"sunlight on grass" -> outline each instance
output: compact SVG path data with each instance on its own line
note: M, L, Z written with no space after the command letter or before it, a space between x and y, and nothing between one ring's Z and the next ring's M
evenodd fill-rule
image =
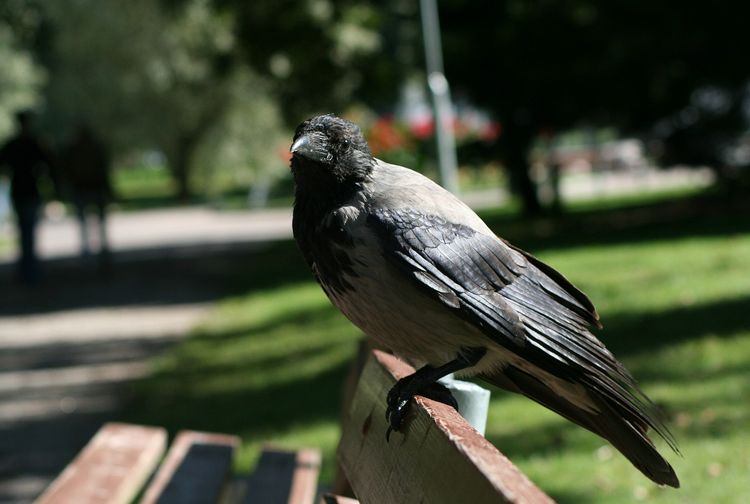
M750 375L746 372L750 357L750 235L741 223L720 233L690 233L692 222L684 222L681 235L639 240L587 239L583 245L547 246L534 251L586 291L598 307L606 329L596 334L623 360L668 419L684 457L671 454L663 441L656 443L676 468L684 487L678 491L656 487L602 440L522 397L494 390L486 435L543 489L560 502L736 502L739 495L747 495L747 476L750 470ZM333 308L305 271L274 285L277 272L301 263L291 248L288 256L256 258L256 269L239 277L247 291L220 301L209 319L186 341L155 364L156 372L136 388L131 419L166 426L172 431L189 428L235 433L243 437L237 469L249 470L265 442L288 447L318 446L324 454L323 483L331 482L338 438L339 396L350 358L354 354L359 332Z
M677 492L652 486L624 458L598 438L519 398L504 400L494 397L487 436L538 484L561 502L629 502L646 499L656 502L733 502L747 491L747 472L750 467L750 407L743 398L750 397L750 379L746 371L750 356L750 331L742 331L729 338L718 340L710 336L667 347L659 352L633 355L624 360L655 402L667 410L668 421L680 446L683 458L671 453L665 443L659 440L657 445L672 463L681 479L683 488Z
M688 238L605 246L580 247L558 251L550 250L537 254L542 259L564 273L588 294L600 312L607 314L657 312L673 306L689 306L708 301L716 301L750 294L750 240L745 236L724 236L712 238ZM603 321L607 325L606 317Z
M746 372L750 357L750 276L750 236L746 235L692 238L607 246L593 246L545 251L539 255L586 290L599 308L606 328L598 334L623 360L655 402L667 411L669 423L679 443L683 458L670 453L664 442L656 441L677 470L684 488L676 492L649 484L627 461L598 438L520 398L503 398L500 392L493 397L488 435L522 470L560 502L736 502L737 496L747 494L747 472L750 467L750 406L743 398L750 397L750 375Z
M0 255L4 254L9 253L15 249L15 245L12 241L11 239L0 236Z
M169 172L166 166L127 166L113 171L113 186L117 197L126 200L136 198L153 198L168 199L172 197L174 193L173 182Z

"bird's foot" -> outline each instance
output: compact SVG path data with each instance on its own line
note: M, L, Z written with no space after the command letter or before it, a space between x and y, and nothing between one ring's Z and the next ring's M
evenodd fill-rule
M393 431L399 431L402 426L408 412L409 405L415 395L420 395L448 405L458 410L457 402L449 390L443 385L437 382L428 383L420 387L415 382L414 375L410 375L398 381L390 390L387 397L386 419L389 424L386 434L386 440L389 441L390 435Z

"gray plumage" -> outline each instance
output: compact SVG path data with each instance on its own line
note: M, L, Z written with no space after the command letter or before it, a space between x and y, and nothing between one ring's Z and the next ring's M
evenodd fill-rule
M334 305L378 343L416 366L436 367L453 360L469 349L480 348L484 353L477 363L461 371L465 375L476 375L493 384L528 397L612 442L634 465L655 482L676 487L680 484L670 464L658 453L646 433L651 427L676 450L674 442L666 427L652 414L653 407L630 374L589 330L601 326L593 303L562 275L529 254L498 238L470 208L438 185L412 170L382 162L372 157L359 129L352 123L327 114L302 123L295 134L291 167L295 180L294 236L311 270Z

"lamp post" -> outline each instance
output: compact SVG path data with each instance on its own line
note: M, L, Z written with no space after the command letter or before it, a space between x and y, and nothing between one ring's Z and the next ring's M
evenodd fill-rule
M444 73L440 32L436 0L420 0L420 7L425 53L428 87L433 99L438 155L438 160L441 182L444 188L458 195L457 161L455 139L452 125L453 111L449 85Z

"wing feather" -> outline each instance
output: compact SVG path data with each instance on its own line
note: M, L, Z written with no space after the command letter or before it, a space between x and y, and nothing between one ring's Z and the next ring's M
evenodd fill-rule
M535 366L568 383L579 383L592 395L592 401L604 401L638 432L644 435L648 428L653 428L675 449L674 442L667 428L652 414L653 406L639 388L630 374L588 329L601 326L598 315L591 301L562 275L536 258L498 238L446 220L411 210L390 210L371 210L368 222L382 241L384 256L447 307L478 327L493 341ZM579 421L581 413L562 412ZM558 400L554 407L558 412L565 407Z

